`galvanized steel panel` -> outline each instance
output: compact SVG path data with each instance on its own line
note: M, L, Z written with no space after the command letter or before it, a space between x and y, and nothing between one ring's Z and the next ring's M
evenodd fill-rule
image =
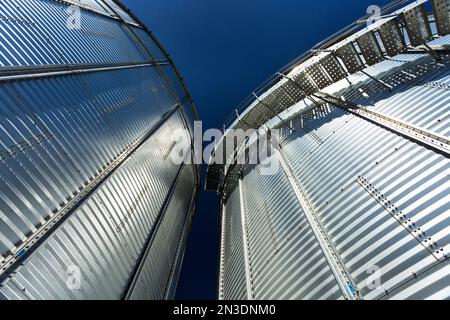
M68 4L51 0L8 0L0 2L0 13L5 19L0 20L0 66L23 66L65 64L88 64L111 63L138 61L146 61L150 59L143 49L130 36L125 26L118 21L97 14L86 10L81 11L80 27L76 26L68 28L70 14L67 10Z
M179 267L171 268L183 253L185 233L190 224L191 196L197 187L197 167L185 167L173 199L167 199L179 166L171 161L170 153L175 145L171 135L180 128L189 142L191 135L184 118L160 73L154 66L137 64L150 61L150 57L129 29L141 34L141 30L108 16L112 11L100 0L77 1L82 8L80 28L68 28L70 2L43 0L7 0L0 3L0 64L8 78L2 77L0 87L0 189L0 265L3 282L0 287L1 297L12 299L122 299L164 201L170 203L157 237L163 237L165 248L156 246L154 252L165 257L150 276L145 273L139 283L139 298L167 298L166 292L173 289ZM81 272L81 288L71 288L72 267ZM115 4L109 2L127 22L135 23L132 18ZM147 34L142 45L157 48ZM71 69L70 72L52 73L56 64L60 70ZM48 72L32 78L27 72ZM22 258L21 265L8 265ZM61 212L70 213L61 220ZM170 81L180 82L174 76ZM89 72L72 72L78 69ZM118 64L121 68L110 68Z
M177 249L181 245L183 230L187 221L190 217L189 212L191 205L192 198L195 188L195 180L194 171L192 166L185 166L181 175L169 204L166 209L160 226L159 226L157 234L146 257L138 277L136 286L132 292L130 299L136 300L159 299L165 296L169 287L170 276L173 271ZM156 286L155 283L162 283Z
M302 72L297 75L293 77L294 80L299 86L298 90L302 91L304 94L309 95L314 93L318 90L316 85L315 84L311 79L305 72Z
M119 14L121 18L125 20L126 22L135 23L135 22L128 13L123 10L114 0L99 0L97 1L101 1L112 7L114 11L115 11Z
M306 96L306 94L302 91L300 91L298 87L290 81L286 81L283 85L280 86L280 89L284 91L293 101L298 102L305 98Z
M144 250L144 244L175 178L176 166L166 154L171 148L171 132L178 128L183 128L179 114L176 114L147 141L78 209L70 217L44 244L40 246L0 289L5 296L12 299L26 292L21 298L36 299L118 299L123 296L125 287L138 258ZM180 235L179 223L175 223L172 210L168 210L164 218L167 222L162 225L169 230L160 229L165 240L163 253L167 251L167 242L172 243L171 248L175 248L179 241L173 235L169 240L167 234ZM158 281L166 286L168 281L168 273L163 271L167 264L158 265L160 272L154 271L154 280L145 284L145 291L156 290ZM70 275L68 271L72 265L80 269L82 277L80 289L72 289L68 286ZM192 172L187 177L183 177L179 187L192 190ZM161 295L150 295L146 298L162 298L165 287L157 292ZM180 220L186 216L187 212L179 215ZM173 257L174 250L166 258Z
M147 32L143 29L135 27L130 27L133 31L139 38L144 44L146 48L150 51L155 60L162 61L164 61L168 59L165 55L156 44L150 37Z
M337 59L334 54L329 54L320 60L321 65L322 65L334 82L336 82L346 77L347 75L345 71L342 67L340 63Z
M229 192L229 197L223 212L224 218L224 232L222 235L224 243L223 262L223 270L221 274L222 282L221 280L222 286L220 290L222 293L223 299L227 300L231 299L236 300L243 300L247 299L246 284L246 280L243 239L240 203L240 195L237 183Z
M271 175L262 174L259 167L250 166L245 170L243 182L244 184L245 208L248 219L247 223L249 240L249 246L250 266L255 299L337 299L342 296L334 277L319 247L298 201L283 172L279 170L277 174Z
M316 97L317 103L310 103L295 116L273 123L276 128L282 129L280 157L287 160L284 169L271 175L262 174L263 164L247 165L242 175L243 199L246 221L224 226L222 236L234 228L241 233L235 240L242 242L242 227L246 230L252 293L256 299L343 299L326 258L320 250L320 237L314 237L294 189L296 183L304 192L318 223L323 227L324 238L330 240L332 248L362 299L448 299L450 292L448 258L450 247L450 161L447 153L403 133L399 129L365 117L353 110L325 103ZM345 40L353 50L339 54L349 71L348 82L342 81L324 89L327 93L351 102L354 108L363 107L395 120L444 138L449 136L450 116L448 97L450 79L448 54L441 52L441 60L437 61L426 52L403 53L407 47L397 21L394 17L375 26L384 45L378 46L378 33L356 34ZM405 14L412 46L420 45L418 39L429 40L430 45L448 45L449 37L443 37L431 40L431 29L422 5L425 1L418 1L395 13ZM290 81L284 82L280 88L289 88L288 95L305 92L312 95L323 83L317 77L300 69L295 78L301 89ZM346 76L337 59L331 53L319 61L334 82ZM446 23L448 4L434 2L437 23ZM241 267L241 279L221 278L221 288L239 285L228 281L240 281L241 289L245 291L245 266ZM236 198L232 207L228 191L222 199L228 216L240 213ZM240 175L235 172L225 179L224 190L232 190ZM236 248L231 237L222 243L222 254L227 251L230 260L230 246ZM356 41L369 67L364 67L351 41ZM266 99L271 106L277 106L277 93ZM243 248L235 254L245 263ZM383 58L382 49L392 58ZM235 297L229 292L227 299Z

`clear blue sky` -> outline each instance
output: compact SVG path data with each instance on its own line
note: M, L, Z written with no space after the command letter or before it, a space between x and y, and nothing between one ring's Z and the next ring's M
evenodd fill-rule
M122 0L150 29L170 54L185 78L204 124L204 129L212 127L221 128L224 120L245 97L256 87L286 64L325 38L364 15L368 6L373 4L384 5L387 0L251 0ZM189 241L177 295L178 299L215 299L217 286L218 238L218 206L216 197L212 194L203 193L200 198L199 207Z

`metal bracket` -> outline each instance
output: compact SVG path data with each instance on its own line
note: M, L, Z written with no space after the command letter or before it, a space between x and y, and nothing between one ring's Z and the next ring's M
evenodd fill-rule
M385 82L371 75L363 70L359 71L371 79L375 81L385 87L390 91L394 90L393 89L393 87Z
M444 249L438 245L426 231L421 228L413 218L408 217L408 214L403 212L395 205L391 202L387 196L383 194L368 181L363 176L358 176L357 183L363 187L399 224L415 239L438 261L445 257Z
M424 39L419 35L417 35L416 38L416 40L422 44L425 48L426 51L437 61L441 61L442 59L440 55L428 45ZM401 18L399 21L400 26L404 28L408 33L409 34L412 32L407 25Z

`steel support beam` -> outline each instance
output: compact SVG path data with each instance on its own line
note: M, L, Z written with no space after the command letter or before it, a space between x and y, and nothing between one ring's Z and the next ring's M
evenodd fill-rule
M394 90L393 89L393 87L385 82L371 75L365 71L363 70L359 71L371 79L380 84L386 88L390 91Z
M345 101L339 98L322 92L315 93L316 97L343 109L359 117L379 125L418 144L426 146L447 157L450 157L450 139L431 131L418 127L390 116L375 111L363 106L360 106L351 102Z
M128 30L131 36L141 47L147 54L152 61L156 61L153 54L132 27L128 25L124 19L120 15L115 8L106 1L102 0L101 2L111 10L114 14L118 16L120 20L124 23ZM163 69L156 63L156 66L168 90L172 96L175 101L179 104L181 104L180 101L181 97L179 97L173 88L170 81L167 76ZM118 2L114 1L117 5L121 6Z
M139 277L145 265L146 260L152 248L152 245L155 239L161 225L164 219L165 214L172 198L176 191L176 187L177 187L183 172L185 165L186 164L182 163L178 170L177 175L172 184L170 188L169 192L166 196L165 199L150 233L144 244L144 248L138 259L129 281L125 288L124 293L123 300L130 300L139 279Z
M245 265L246 281L247 300L254 300L253 292L250 267L249 251L248 246L247 223L247 219L245 211L244 194L244 188L242 179L240 176L239 181L239 188L240 204L241 224L243 240L244 256Z
M100 72L147 67L153 67L157 65L157 63L151 62L143 62L139 63L129 63L107 64L88 64L72 65L74 64L66 65L48 65L28 67L8 67L0 69L0 82L25 80L48 77L65 76L87 73ZM166 61L158 62L158 64L168 64L167 60Z
M358 300L360 297L354 281L351 278L350 274L346 269L339 255L311 204L306 193L301 186L282 152L278 148L274 148L276 154L287 178L292 188L295 193L307 220L324 255L333 274L344 297L348 300Z
M295 105L297 102L295 98L293 97L291 93L289 93L287 89L283 87L285 86L281 85L280 87L282 91L286 93L289 98L293 101L293 105Z

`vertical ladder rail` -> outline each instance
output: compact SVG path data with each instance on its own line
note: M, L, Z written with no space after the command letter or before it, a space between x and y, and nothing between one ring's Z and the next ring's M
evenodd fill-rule
M359 293L354 282L351 278L350 274L346 269L339 255L313 208L305 192L298 182L290 166L279 148L274 148L276 154L291 186L295 193L310 226L329 265L343 295L348 300L360 300Z
M243 188L244 188L242 179L240 177L239 182L239 186L240 206L241 222L243 241L244 252L245 266L246 278L247 300L254 300L251 279L250 263L248 245L247 240L248 242L247 229L247 222L245 210L244 199L244 192Z

